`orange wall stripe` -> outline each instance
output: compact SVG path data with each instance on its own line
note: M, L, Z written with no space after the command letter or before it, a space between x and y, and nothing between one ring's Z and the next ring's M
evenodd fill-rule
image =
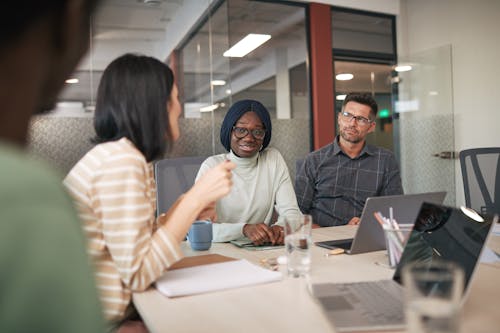
M309 4L310 26L311 68L312 102L313 132L313 141L315 150L332 142L335 136L334 93L333 67L332 50L331 19L331 9L329 5L313 3Z

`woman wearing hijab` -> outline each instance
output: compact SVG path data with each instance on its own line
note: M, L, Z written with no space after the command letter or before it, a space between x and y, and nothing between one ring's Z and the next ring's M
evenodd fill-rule
M220 139L228 153L212 156L206 159L201 166L197 176L197 180L211 168L225 160L229 160L235 163L236 167L233 171L233 187L229 195L217 201L214 208L204 211L198 219L211 219L214 223L214 230L213 242L224 242L238 239L246 236L257 246L265 243L282 244L284 240L283 227L281 222L271 225L274 209L282 217L294 215L301 215L287 167L282 155L275 148L268 148L271 139L272 127L269 112L260 102L253 100L241 100L232 105L228 111L221 126Z

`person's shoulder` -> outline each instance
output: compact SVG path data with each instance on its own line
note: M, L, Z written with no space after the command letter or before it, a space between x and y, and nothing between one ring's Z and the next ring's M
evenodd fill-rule
M266 162L266 164L286 164L284 159L282 155L278 149L271 147L267 147L267 148L260 152L259 160Z
M4 185L10 183L17 183L20 181L27 183L31 182L38 183L51 183L52 180L62 178L56 172L49 168L46 163L30 155L21 149L10 145L0 144L0 178L2 185L0 187L4 188Z
M125 138L119 140L102 143L93 148L87 155L92 156L96 159L101 161L103 163L101 164L128 166L126 165L146 165L147 163L145 156L136 148L132 142Z
M227 159L227 154L223 153L224 154L219 154L210 156L205 159L202 164L207 166L212 167L221 163Z
M268 158L276 159L283 158L282 155L279 150L273 147L267 147L266 149L261 152L260 151L261 156Z
M305 159L312 160L321 160L333 154L334 150L334 143L330 143L313 151L306 155Z
M394 155L394 153L390 150L386 148L379 146L368 144L367 143L367 148L370 153L375 154L382 156L393 157Z
M0 192L11 200L18 203L23 202L35 202L61 200L65 201L65 193L62 187L62 176L52 169L44 162L29 155L21 149L7 145L0 144ZM0 205L6 204L1 202Z

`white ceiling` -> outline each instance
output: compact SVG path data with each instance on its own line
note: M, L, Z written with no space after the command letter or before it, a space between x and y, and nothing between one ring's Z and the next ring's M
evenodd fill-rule
M185 73L195 72L199 75L212 73L214 78L231 77L233 92L266 80L275 75L276 68L269 70L269 62L276 62L275 53L281 48L296 48L297 52L288 52L288 65L292 67L306 61L304 15L303 7L281 6L279 11L261 8L272 8L275 4L263 2L252 2L244 0L231 0L229 13L226 6L221 6L201 28L197 35L205 37L211 34L211 45L199 45L194 38L184 49L183 65ZM170 53L201 15L204 8L214 1L208 0L104 0L93 20L93 27L90 52L82 61L74 76L80 79L80 84L68 85L61 95L61 100L84 101L87 105L95 100L94 94L89 92L96 90L103 69L115 58L126 52L135 52L150 55L165 61ZM380 65L343 63L336 63L335 72L350 72L363 78L358 82L364 87L374 85L380 89L387 89L386 67ZM223 52L250 31L256 33L270 33L273 37L269 42L242 59L228 59L221 56ZM192 92L202 93L196 86L201 76L189 77L185 75L186 82L193 86ZM212 56L197 57L198 47L211 48ZM336 88L350 90L357 88L345 82L338 83ZM366 23L353 22L349 29L362 30ZM366 73L375 72L373 83ZM233 23L229 32L227 25L228 19ZM346 20L342 25L350 25Z

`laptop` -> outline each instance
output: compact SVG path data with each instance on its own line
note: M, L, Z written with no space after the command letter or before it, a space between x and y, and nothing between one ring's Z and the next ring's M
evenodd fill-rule
M393 207L393 217L398 223L405 224L413 224L423 202L427 202L441 204L446 196L446 192L431 192L427 193L373 197L368 198L366 202L360 218L360 222L354 238L316 242L317 246L324 247L329 249L340 248L344 249L347 254L356 254L387 249L383 229L376 220L374 216L374 212L381 212L383 216L389 217L389 207Z
M448 207L435 204L423 203L392 280L348 283L320 283L312 285L312 293L338 332L404 329L405 325L403 288L401 280L401 272L403 267L410 263L422 261L442 260L453 261L464 268L464 291L462 295L462 304L474 272L478 265L481 254L493 224L498 221L498 216L485 218L483 223L476 221L480 216L473 218L469 209L461 209Z

